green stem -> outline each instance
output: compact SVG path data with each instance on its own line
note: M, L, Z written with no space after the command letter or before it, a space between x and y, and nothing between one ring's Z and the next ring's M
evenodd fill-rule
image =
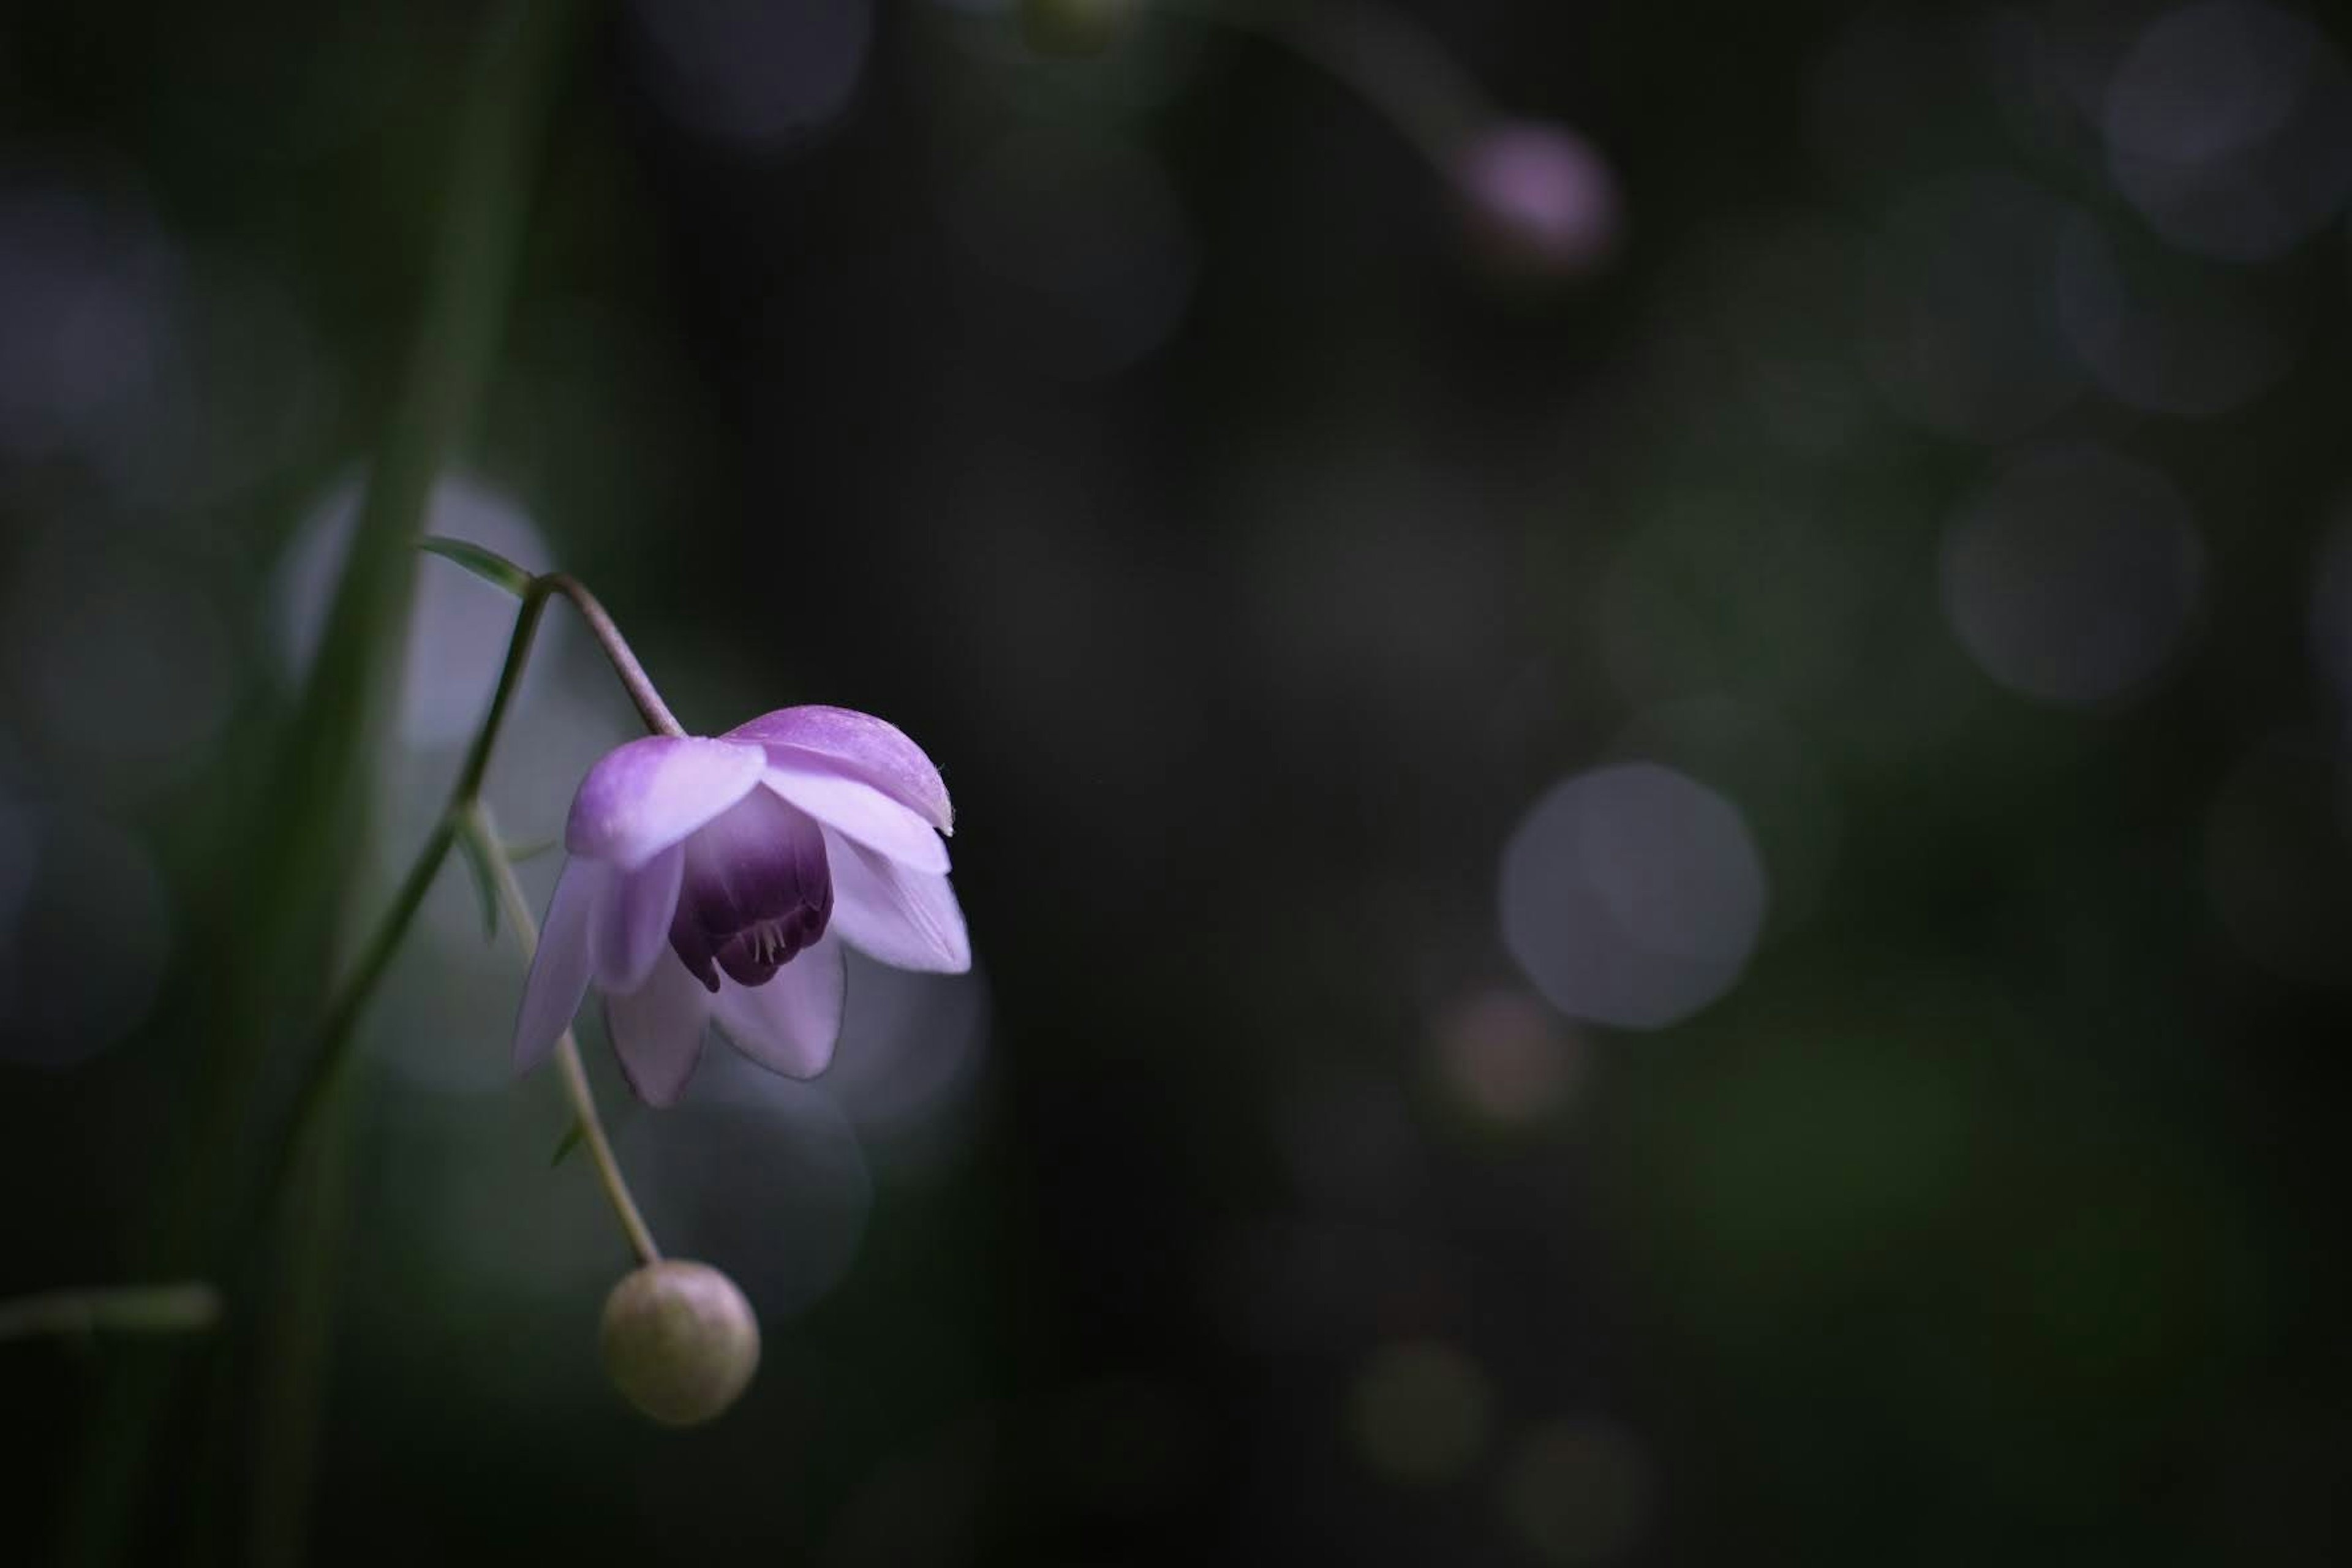
M299 1152L299 1180L269 1212L278 1247L274 1295L259 1305L264 1358L252 1369L251 1503L245 1561L264 1566L303 1562L311 1494L318 1461L317 1429L333 1345L333 1301L342 1258L341 1236L349 1205L359 1132L350 1110L355 1085L340 1079L327 1090Z
M84 1336L102 1332L170 1333L203 1331L215 1326L222 1313L219 1293L208 1282L190 1281L171 1284L86 1289L52 1290L0 1301L0 1342L44 1336Z
M550 596L561 593L580 609L649 727L675 735L682 731L608 613L585 585L560 572L528 580L493 697L452 788L448 803L325 1017L267 1190L269 1203L284 1201L291 1171L312 1138L354 1049L358 1023L402 943L445 859L462 834L491 877L495 891L530 960L537 948L537 926L504 846L491 827L481 795L492 757L523 675ZM574 1040L567 1028L558 1046L559 1060L569 1097L622 1227L642 1261L656 1261L661 1255L630 1194L603 1128Z
M677 737L685 733L612 618L596 596L575 578L561 571L535 576L513 562L473 542L435 534L418 541L418 549L450 561L523 601L527 607L554 594L570 600L600 643L608 660L651 732Z
M567 1026L559 1037L556 1054L561 1074L582 1139L596 1166L606 1197L641 1264L659 1262L662 1255L633 1197L607 1136L572 1030ZM536 923L504 847L489 819L487 807L476 800L462 818L462 826L493 875L494 886L509 922L516 931L526 965L535 957L539 934Z
M324 1016L264 1190L267 1202L276 1203L286 1191L293 1167L352 1054L358 1023L398 950L457 838L464 812L478 798L543 616L546 595L537 591L526 594L520 607L489 709L475 736L443 812Z
M284 1200L290 1173L309 1142L318 1136L320 1116L353 1053L357 1024L411 925L433 880L461 834L491 876L495 893L530 962L536 950L538 929L504 845L491 826L480 792L551 595L561 593L580 607L649 724L677 733L677 724L608 615L586 588L564 574L532 578L523 594L495 694L456 782L447 805L331 1010L316 1044L268 1191L272 1203ZM662 1256L628 1189L600 1118L573 1037L567 1027L556 1052L566 1091L612 1206L633 1248L645 1263Z
M257 1106L264 1101L289 1012L310 1006L308 981L335 944L352 850L367 830L374 760L405 635L415 570L410 552L437 476L473 423L493 361L520 241L549 84L572 0L509 0L484 23L451 139L454 160L415 341L376 451L356 528L300 707L270 763L273 787L239 840L211 972L220 979L182 1037L216 1043L196 1082L184 1138L159 1190L151 1246L159 1272L207 1264L243 1249L261 1216L222 1201L239 1191ZM142 1507L155 1436L184 1363L145 1357L111 1376L89 1423L92 1450L77 1468L62 1531L65 1560L107 1565L130 1554L134 1528L176 1516L175 1539L191 1537L188 1508ZM320 1303L289 1287L283 1314L252 1313L265 1340ZM265 1342L257 1367L268 1377L278 1362Z
M677 734L677 724L602 605L575 579L554 574L530 580L521 599L493 696L452 787L449 801L325 1015L265 1190L268 1208L280 1211L294 1257L287 1278L293 1304L322 1300L332 1280L328 1264L338 1228L349 1142L335 1115L343 1075L354 1054L360 1020L401 946L448 853L464 833L494 876L508 913L530 951L537 933L502 847L486 828L481 793L551 595L561 593L582 610L647 723ZM324 1313L288 1310L275 1334L278 1350L260 1394L264 1450L257 1467L254 1549L257 1562L289 1562L299 1557L318 1376L328 1351ZM561 1050L566 1083L623 1228L642 1260L656 1260L659 1251L628 1193L599 1121L577 1052L567 1030ZM295 1173L308 1169L310 1180L296 1184Z
M482 813L481 795L492 757L529 659L550 596L559 595L574 604L650 731L677 737L684 732L610 616L593 593L568 574L553 573L524 580L516 620L489 709L474 738L441 816L325 1016L266 1188L272 1200L284 1191L293 1160L353 1051L358 1022L394 956L442 864L462 832L477 839L485 864L512 882L512 867L503 845L468 832ZM518 903L508 911L520 931L536 931L524 905Z
M288 1188L291 1168L348 1060L364 1007L394 959L456 838L455 828L446 816L435 826L326 1015L311 1053L310 1061L289 1116L289 1129L264 1190L274 1196Z
M337 1111L346 1068L354 1056L358 1025L452 847L463 838L485 868L529 958L535 950L538 930L503 845L489 825L481 793L551 595L562 594L580 608L649 726L678 733L675 720L604 607L585 587L564 574L552 574L526 582L493 697L455 781L446 805L324 1017L265 1190L265 1212L276 1213L289 1244L286 1294L295 1305L322 1301L331 1286L331 1262L349 1160L349 1136ZM258 1394L262 1447L257 1469L253 1559L265 1563L298 1561L302 1542L318 1382L329 1348L325 1313L282 1309L271 1340L276 1352ZM557 1048L565 1089L620 1226L641 1262L657 1262L661 1254L630 1193L602 1124L574 1039L567 1028Z
M297 892L325 891L272 910L278 921L313 920L331 908L357 829L364 829L382 702L371 700L347 719L331 711L351 688L338 682L337 652L370 674L369 696L379 699L405 636L416 538L439 474L472 427L490 376L512 285L555 60L570 27L572 0L509 0L484 19L456 140L457 153L414 349L375 462L316 675L311 711L329 710L316 729L329 767L315 779L305 770L287 779L289 788L325 787L324 812L346 816L337 830L297 845ZM347 1128L322 1124L299 1144L308 1174L299 1204L280 1206L282 1272L260 1322L253 1406L257 1419L247 1556L265 1568L300 1561L308 1531L310 1480L331 1347L331 1305L353 1153ZM403 887L394 915L362 955L359 983L348 985L329 1026L346 1041L355 1030L360 1003L388 963L453 837L445 824ZM332 1068L346 1052L336 1049L324 1077L305 1087L304 1117L323 1123L339 1121Z

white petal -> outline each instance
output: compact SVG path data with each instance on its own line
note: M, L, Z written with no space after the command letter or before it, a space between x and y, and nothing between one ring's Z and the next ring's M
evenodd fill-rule
M971 966L969 936L957 898L946 876L915 871L828 833L826 846L835 897L830 926L848 944L883 963L904 970L961 973Z
M714 998L678 962L656 962L645 984L635 992L605 996L607 1024L619 1061L632 1089L647 1104L664 1108L676 1102L698 1065Z
M656 961L668 949L667 936L679 895L686 856L684 845L674 845L634 872L615 872L599 907L593 931L593 978L599 988L610 994L635 992L645 984Z
M945 842L920 815L866 783L821 769L771 765L763 775L763 783L778 795L843 836L921 871L942 873L950 868Z
M513 1047L516 1070L525 1072L543 1060L577 1010L590 977L592 926L599 906L607 892L612 872L597 861L569 858L560 874L529 973L517 1019Z
M828 1066L838 1035L845 1005L845 966L840 944L828 935L785 964L763 985L748 988L725 981L717 1000L718 1021L730 1041L748 1058L774 1072L799 1079L814 1078Z
M648 736L615 748L593 767L577 792L567 822L565 842L568 851L635 869L717 816L754 788L767 761L760 746L695 737Z

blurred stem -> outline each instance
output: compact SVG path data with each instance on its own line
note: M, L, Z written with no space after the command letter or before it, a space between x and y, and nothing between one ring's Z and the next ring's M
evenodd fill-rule
M295 931L333 909L370 812L370 768L378 744L385 693L405 637L415 566L409 542L420 532L438 476L472 427L490 376L512 284L554 60L571 19L571 0L510 0L485 16L462 104L449 184L415 344L375 460L283 787L320 793L296 812L310 828L288 850L292 873L280 893L261 952L266 963L299 950ZM260 1322L247 1559L267 1565L299 1561L308 1531L310 1481L331 1348L331 1293L339 1265L352 1149L332 1079L365 997L388 964L453 837L445 822L411 873L327 1021L331 1061L304 1086L303 1136L289 1143L286 1168L299 1196L282 1215L283 1271ZM468 764L476 777L487 760L486 742Z
M222 1312L219 1292L207 1282L190 1281L169 1284L86 1289L52 1290L0 1301L0 1342L44 1336L83 1336L104 1332L170 1333L204 1331L216 1325Z
M1426 33L1392 7L1366 0L1276 0L1271 5L1252 5L1246 0L1170 0L1170 7L1201 20L1265 38L1340 81L1396 128L1448 179L1461 145L1476 128L1495 116L1492 107L1475 79Z
M320 1384L331 1346L328 1311L351 1154L343 1089L362 1016L408 932L440 868L462 836L491 877L495 890L529 957L536 946L537 929L504 847L489 826L480 792L526 668L550 597L560 593L581 608L648 725L678 734L677 723L604 607L585 587L565 574L528 579L491 701L459 770L446 805L325 1015L265 1190L264 1213L279 1215L289 1259L261 1381L251 1561L265 1563L292 1563L302 1557ZM658 1261L659 1249L635 1203L604 1131L572 1036L565 1030L558 1055L568 1095L623 1231L642 1262Z
M331 1361L334 1289L342 1257L341 1236L350 1202L356 1140L350 1083L339 1080L329 1087L294 1157L302 1179L274 1209L282 1263L262 1331L265 1351L256 1368L251 1487L252 1510L244 1561L267 1566L304 1562L311 1494L318 1464L317 1436L327 1373Z
M273 1201L288 1189L305 1139L319 1121L347 1061L365 1006L396 953L456 838L455 829L446 814L431 833L327 1014L313 1047L309 1070L296 1097L280 1153L265 1189Z
M415 568L410 551L438 475L475 418L493 361L511 283L551 68L572 8L570 0L508 0L483 23L452 137L453 161L415 336L370 471L362 510L302 701L271 762L269 794L257 797L220 916L211 973L219 980L186 1035L211 1042L183 1144L160 1184L153 1249L166 1269L211 1259L267 1218L221 1202L237 1191L252 1126L286 1018L312 1001L308 981L333 948L355 852L369 823L373 763L406 633ZM178 1361L145 1360L111 1379L90 1422L93 1448L76 1471L63 1531L67 1561L111 1564L128 1554L135 1531L188 1512L138 1506L154 1436L183 1368ZM296 1279L262 1322L255 1365L265 1379L278 1373L272 1345L324 1306ZM305 1424L315 1421L316 1387L295 1399L262 1402ZM300 1501L263 1476L256 1501L299 1514Z
M583 1142L596 1165L607 1199L640 1264L659 1262L662 1255L634 1199L607 1136L572 1030L567 1026L557 1040L556 1054L565 1089ZM494 886L508 920L517 934L526 966L536 954L538 928L504 847L492 824L486 806L477 800L468 808L461 825L494 877Z
M265 1190L268 1203L281 1200L307 1139L310 1138L351 1057L360 1019L405 937L485 781L493 752L528 661L545 605L544 593L527 595L520 605L489 709L475 736L444 811L325 1016L310 1052L306 1076L296 1096L278 1157Z
M394 957L443 863L462 833L494 876L495 889L529 950L536 945L536 926L518 889L506 847L482 829L486 810L480 796L494 752L521 681L550 596L560 595L571 601L587 622L650 730L675 736L684 733L604 607L585 586L563 572L530 577L477 546L467 550L512 571L523 584L518 612L492 700L467 753L445 809L324 1017L266 1191L272 1203L283 1197L293 1168L352 1055L358 1023ZM656 1254L614 1168L606 1181L634 1246L650 1260ZM572 1098L585 1108L582 1120L603 1142L583 1078L580 1078ZM567 1078L580 1074L576 1047L566 1043ZM610 1147L604 1145L599 1164L610 1166Z
M522 601L496 693L442 817L425 844L323 1026L269 1187L270 1202L283 1201L289 1194L289 1178L319 1131L353 1052L357 1023L401 944L440 868L461 834L489 872L501 908L519 935L527 963L535 952L539 931L505 847L492 828L479 794L499 734L528 658L549 593L558 591L553 576L536 579ZM620 1224L642 1261L656 1261L661 1255L629 1192L605 1133L572 1037L567 1028L557 1047L566 1090ZM593 605L596 602L575 584L573 588Z

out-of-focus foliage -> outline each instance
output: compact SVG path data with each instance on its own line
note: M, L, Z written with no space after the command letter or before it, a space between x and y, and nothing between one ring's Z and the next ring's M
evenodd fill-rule
M316 1561L635 1560L717 1552L843 1565L1049 1562L2325 1563L2352 1553L2346 1249L2352 820L2342 735L2351 689L2352 37L2326 8L2221 0L1675 9L1488 1L1412 9L1508 114L1567 122L1609 160L1625 219L1608 268L1560 288L1496 276L1440 172L1362 103L1261 37L1149 4L1097 58L1042 60L988 0L629 3L602 12L561 85L502 360L478 439L436 490L431 527L595 584L690 727L818 700L890 715L946 766L980 972L952 980L861 969L834 1070L791 1086L714 1055L680 1110L620 1112L616 1140L664 1243L740 1280L765 1328L760 1376L722 1422L684 1437L639 1422L598 1371L598 1310L628 1263L546 1080L509 1081L504 1050L520 974L449 871L373 1012L314 1531ZM0 1182L16 1197L0 1293L121 1279L176 1119L219 1044L193 1034L258 751L298 689L416 308L474 6L24 7L0 31ZM426 561L378 833L351 873L384 884L425 832L493 682L510 602L446 561ZM634 721L584 639L555 616L490 785L510 835L553 837L581 770ZM0 1346L9 1411L45 1440L9 1477L0 1560L44 1561L101 1358L173 1351ZM175 1469L144 1506L147 1541L193 1517Z

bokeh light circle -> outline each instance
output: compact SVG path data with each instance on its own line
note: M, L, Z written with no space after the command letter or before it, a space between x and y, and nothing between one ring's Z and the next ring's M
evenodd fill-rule
M1391 1481L1417 1485L1437 1484L1458 1475L1475 1460L1486 1442L1494 1396L1482 1369L1460 1348L1440 1340L1398 1342L1381 1346L1361 1369L1350 1392L1348 1423L1361 1457L1372 1469Z
M173 561L127 549L98 530L57 526L37 533L15 562L16 580L0 598L0 658L28 742L79 779L101 780L109 794L145 795L173 784L203 762L228 723L236 696L237 669L232 636L202 576Z
M1656 1483L1653 1463L1642 1445L1619 1425L1596 1415L1549 1420L1526 1432L1514 1446L1501 1471L1499 1502L1506 1520L1517 1537L1548 1562L1586 1564L1615 1559L1638 1543L1654 1508Z
M1628 1028L1660 1028L1680 1021L1717 1000L1737 982L1757 943L1768 905L1764 868L1740 811L1723 796L1680 772L1647 762L1607 765L1570 778L1538 800L1512 836L1504 853L1500 893L1503 936L1514 958L1549 1001L1573 1016Z
M2105 96L2101 118L2111 178L2155 229L2183 248L2239 262L2280 255L2339 214L2352 187L2352 70L2315 26L2289 11L2244 0L2204 0L2164 14L2145 30L2117 66Z
M2237 408L2273 385L2292 364L2295 345L2273 321L2264 298L2238 285L2221 265L2145 245L2130 255L2092 218L2083 215L2068 225L2060 240L2057 278L2059 310L2070 344L2105 393L2130 407L2187 418L2207 418Z
M2020 694L2053 703L2092 703L2116 699L2147 680L2169 658L2188 633L2199 602L2202 555L2188 502L2166 477L2149 467L2090 446L2033 451L2013 462L1963 507L1946 532L1940 562L1944 612L1962 644L1989 676Z
M1456 999L1433 1024L1429 1039L1434 1066L1452 1099L1479 1121L1498 1128L1540 1123L1570 1104L1587 1070L1583 1045L1538 998L1517 987L1494 986L1475 990Z
M746 5L728 0L639 0L630 8L644 46L644 65L657 99L680 123L707 138L751 153L772 153L803 142L841 119L853 103L865 71L874 30L873 0L772 0Z
M2205 868L2208 895L2220 921L2241 950L2264 971L2284 979L2326 988L2352 984L2352 964L2347 962L2347 932L2352 932L2352 773L2335 748L2315 735L2281 735L2252 747L2229 773L2215 797L2207 819Z
M487 710L514 623L514 598L456 565L432 559L419 563L399 710L399 733L414 745L449 745L467 739ZM299 524L276 572L279 670L289 686L299 684L316 653L362 505L364 479L352 477L331 489ZM448 473L434 488L425 531L477 543L533 572L548 570L549 553L544 539L513 497L478 479ZM536 686L543 658L527 668L525 680Z
M1906 193L1888 214L1872 247L1864 300L1864 359L1890 403L1912 422L1938 434L1974 440L2001 440L2030 433L2059 413L2079 394L2083 375L2061 332L2053 272L2059 245L2074 209L2041 187L2007 174L1979 173L1955 176Z
M1192 222L1150 153L1117 139L1033 131L1006 138L982 158L950 201L947 216L967 259L964 290L968 305L1013 357L1055 379L1081 382L1111 376L1143 359L1172 336L1190 300L1197 264Z
M83 813L0 802L0 1062L62 1068L88 1060L125 1037L147 1016L171 954L173 926L166 887L152 855L140 842L116 826Z

